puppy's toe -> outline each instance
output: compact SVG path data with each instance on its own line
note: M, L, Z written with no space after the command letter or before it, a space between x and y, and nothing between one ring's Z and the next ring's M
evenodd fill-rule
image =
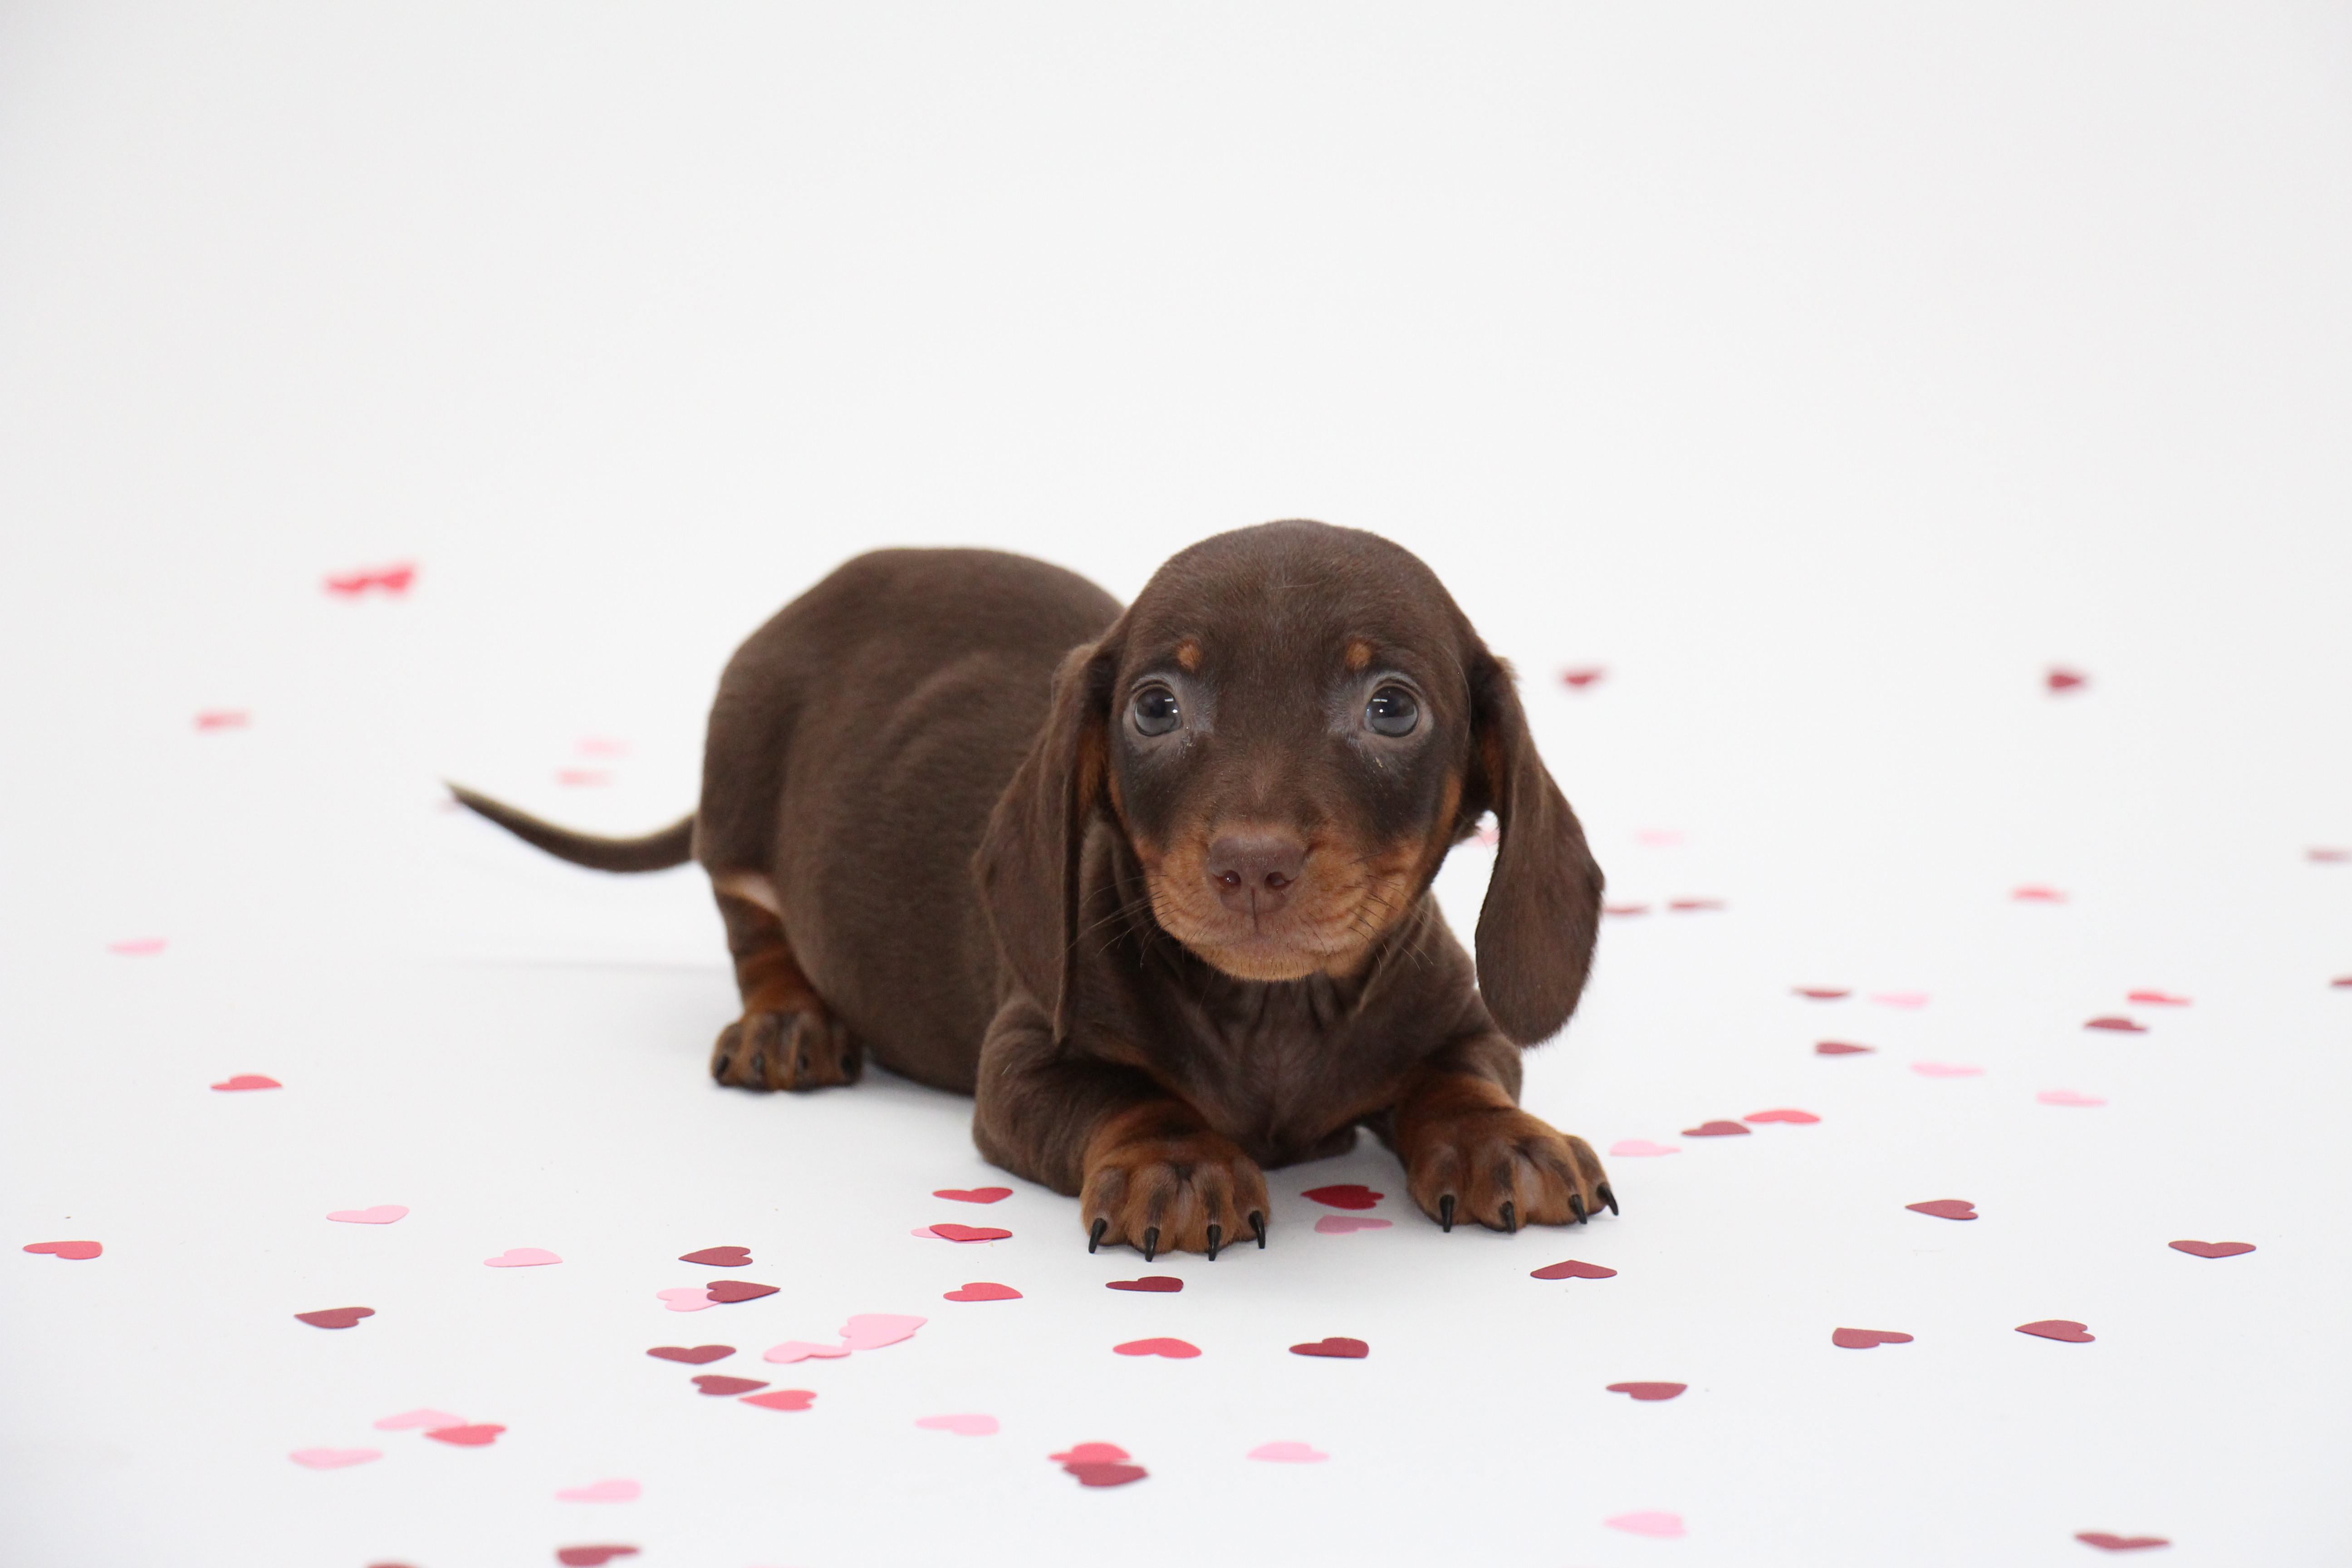
M1213 1258L1224 1249L1244 1245L1263 1246L1269 1205L1263 1173L1238 1147L1213 1132L1193 1131L1173 1136L1147 1136L1098 1142L1089 1152L1081 1196L1082 1220L1088 1232L1089 1247L1125 1243L1150 1257L1180 1251L1200 1252Z
M1584 1222L1605 1206L1613 1211L1617 1205L1597 1156L1583 1140L1559 1132L1539 1119L1514 1108L1486 1107L1447 1116L1422 1129L1406 1161L1410 1188L1415 1203L1449 1230L1457 1223L1473 1223L1508 1233L1527 1225L1566 1225Z
M716 1041L711 1061L712 1077L723 1085L762 1090L801 1090L855 1082L862 1071L862 1047L844 1026L820 1006L794 1010L751 1012L723 1029Z

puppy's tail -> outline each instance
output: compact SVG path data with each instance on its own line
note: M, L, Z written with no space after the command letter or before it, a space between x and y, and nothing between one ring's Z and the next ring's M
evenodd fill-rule
M594 869L627 873L659 870L682 865L691 858L695 818L690 816L664 830L640 837L625 839L596 837L557 826L460 785L448 784L453 796L462 805L527 842L566 861Z

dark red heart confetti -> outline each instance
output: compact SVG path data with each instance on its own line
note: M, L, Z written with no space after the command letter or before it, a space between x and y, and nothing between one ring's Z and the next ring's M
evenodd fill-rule
M2078 1321L2064 1320L2046 1320L2018 1325L2016 1332L2067 1342L2094 1342L2095 1337L2086 1331L2086 1325Z
M1874 1052L1875 1047L1862 1045L1832 1041L1818 1042L1815 1047L1815 1054L1826 1056L1844 1056L1857 1054L1869 1054Z
M2255 1244L2241 1242L2207 1242L2196 1240L2176 1240L2168 1244L2172 1249L2206 1258L2220 1258L2242 1255L2256 1250Z
M1913 1212L1949 1220L1970 1221L1979 1217L1971 1201L1956 1199L1945 1199L1906 1205L1906 1208Z
M1569 1279L1597 1279L1615 1277L1617 1270L1590 1263L1570 1259L1540 1268L1531 1271L1530 1278L1548 1280Z
M2158 1537L2125 1537L2104 1531L2077 1532L2075 1540L2105 1551L2129 1551L2163 1547L2170 1544L2168 1539Z
M1626 1394L1635 1400L1647 1402L1671 1400L1686 1390L1687 1385L1680 1383L1664 1382L1625 1382L1607 1385L1608 1392Z
M1814 1000L1832 1000L1843 999L1852 994L1851 989L1822 987L1801 987L1794 988L1794 994Z
M2332 980L2330 984L2332 988L2338 988L2352 989L2352 975L2346 975Z
M1561 677L1563 683L1572 689L1581 689L1589 687L1601 679L1606 673L1605 667L1584 667L1562 670Z
M598 1568L615 1558L637 1554L640 1549L625 1545L588 1545L559 1549L556 1554L558 1561L568 1568Z
M2136 1033L2148 1032L2146 1026L2126 1016L2103 1016L2088 1020L2084 1026L2088 1029Z
M747 1247L737 1246L721 1246L709 1247L680 1256L679 1261L717 1268L730 1268L749 1266L753 1260Z
M978 1204L992 1204L1013 1195L1013 1189L992 1186L972 1189L943 1189L934 1191L931 1195L949 1200Z
M2050 668L2045 677L2045 682L2049 690L2054 693L2061 692L2086 686L2088 678L2081 673L2061 667L2054 666Z
M1832 1343L1840 1348L1859 1349L1871 1349L1882 1344L1911 1342L1915 1337L1907 1333L1864 1329L1839 1328L1832 1332Z
M720 1374L700 1374L690 1379L705 1396L722 1396L742 1394L768 1386L768 1380L756 1380Z
M1710 1121L1696 1127L1683 1130L1682 1135L1688 1137L1714 1137L1741 1135L1752 1135L1752 1129L1739 1122L1727 1121Z
M766 1409L781 1411L804 1411L810 1408L816 1395L814 1391L793 1389L772 1391L742 1396L739 1402Z
M1350 1338L1334 1336L1318 1342L1296 1344L1289 1347L1292 1353L1309 1356L1350 1359L1363 1359L1369 1356L1369 1344L1365 1342Z
M1371 1208L1388 1194L1355 1183L1320 1186L1304 1191L1303 1196L1328 1206L1349 1210L1362 1210Z
M688 1364L707 1364L735 1353L735 1347L720 1344L708 1344L695 1347L666 1346L650 1348L646 1352L649 1356Z
M92 1240L68 1240L27 1244L22 1249L26 1253L52 1255L65 1260L88 1260L100 1257L103 1251L102 1244Z
M453 1446L468 1447L490 1446L508 1428L499 1424L476 1424L430 1429L424 1435L428 1438Z
M1183 1288L1183 1281L1180 1278L1164 1276L1146 1276L1132 1279L1108 1281L1107 1288L1118 1290L1166 1293L1181 1292Z
M323 1329L347 1329L354 1325L362 1319L376 1315L373 1309L363 1307L345 1307L294 1314L298 1320Z
M712 1301L721 1303L735 1303L757 1299L777 1293L780 1288L746 1280L721 1280L707 1288L707 1294Z
M943 1299L964 1301L981 1301L1022 1299L1023 1293L1013 1288L1000 1283L982 1281L968 1283L960 1289L943 1293Z
M1010 1238L1013 1233L1008 1230L992 1227L975 1227L949 1223L938 1223L928 1226L933 1235L940 1238L957 1242L973 1242Z
M1149 1472L1140 1466L1107 1462L1082 1462L1065 1465L1064 1469L1086 1487L1116 1487L1146 1479Z

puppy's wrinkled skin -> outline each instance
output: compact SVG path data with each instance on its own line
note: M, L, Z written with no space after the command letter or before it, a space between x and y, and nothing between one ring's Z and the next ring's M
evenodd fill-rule
M711 1060L723 1084L799 1089L855 1081L866 1052L898 1074L976 1096L975 1140L990 1160L1078 1199L1088 1244L1215 1253L1267 1237L1265 1169L1343 1151L1365 1124L1398 1152L1413 1201L1445 1226L1576 1223L1616 1204L1590 1147L1517 1109L1520 1051L1564 1025L1585 984L1602 885L1573 814L1537 757L1510 677L1421 561L1377 536L1296 521L1218 535L1171 558L1127 611L1080 578L1036 562L981 551L889 551L855 559L775 616L730 662L712 716L697 816L643 840L588 839L461 790L464 803L566 859L624 871L699 860L718 891L744 1003ZM1428 889L1446 853L1492 811L1501 837L1473 961L1445 927Z

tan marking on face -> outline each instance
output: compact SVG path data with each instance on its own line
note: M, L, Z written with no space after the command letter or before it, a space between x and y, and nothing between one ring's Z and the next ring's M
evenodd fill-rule
M1299 893L1273 916L1252 918L1224 908L1206 873L1208 848L1224 825L1209 822L1182 832L1156 856L1137 846L1155 917L1162 928L1213 967L1237 978L1255 981L1293 981L1318 972L1344 977L1361 970L1378 939L1402 917L1423 875L1430 847L1418 840L1367 847L1327 830L1310 837Z
M1186 637L1178 644L1175 653L1176 662L1188 673L1197 673L1202 659L1202 647L1196 638Z
M1350 671L1360 673L1369 667L1374 652L1373 646L1368 640L1360 637L1351 639L1347 646L1345 656L1346 668Z

